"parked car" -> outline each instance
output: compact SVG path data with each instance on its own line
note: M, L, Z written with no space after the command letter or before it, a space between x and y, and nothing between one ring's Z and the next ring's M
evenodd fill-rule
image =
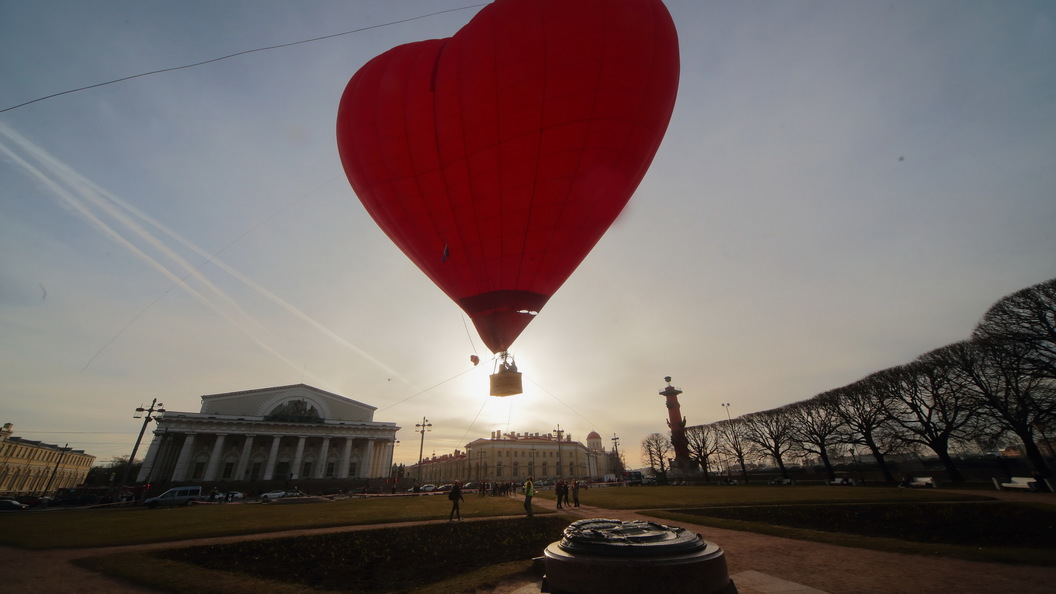
M161 506L186 506L201 499L202 497L202 486L183 486L170 489L158 496L146 499L144 503L147 507L152 509Z
M431 492L436 490L436 485L432 484L426 484L421 487L419 491L422 492Z
M435 489L435 491L442 492L444 492L449 491L453 489L453 484L443 484Z
M37 496L21 496L16 498L17 501L30 507L44 507L50 504L50 498Z
M230 501L235 501L244 499L244 493L237 491L229 491L226 495L226 499Z
M267 492L260 495L259 498L261 501L265 501L277 499L280 499L285 496L287 492L284 490L280 489Z
M0 510L10 511L19 510L23 510L28 509L29 506L25 504L12 499L0 499Z

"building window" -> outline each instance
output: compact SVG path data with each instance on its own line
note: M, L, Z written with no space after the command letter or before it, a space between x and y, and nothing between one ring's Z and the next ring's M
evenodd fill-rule
M326 478L331 478L334 476L335 468L335 462L327 462L326 466L325 473Z
M249 479L254 481L259 480L261 476L262 466L262 462L254 462L251 466L250 471L250 475Z
M222 478L226 480L231 479L234 472L235 465L231 461L224 464L222 472Z
M301 474L299 478L311 478L312 462L304 462L302 465L302 470Z
M355 477L358 475L356 474L357 468L357 462L355 461L351 461L349 467L349 477Z
M205 462L195 462L192 474L192 479L202 479L204 472L205 466Z

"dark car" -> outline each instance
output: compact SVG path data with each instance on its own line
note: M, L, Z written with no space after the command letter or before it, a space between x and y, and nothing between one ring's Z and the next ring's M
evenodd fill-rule
M24 510L29 508L29 506L23 503L10 499L0 499L0 510L10 511L13 510Z
M30 507L44 507L48 505L50 501L50 498L37 496L21 496L16 498L17 501Z

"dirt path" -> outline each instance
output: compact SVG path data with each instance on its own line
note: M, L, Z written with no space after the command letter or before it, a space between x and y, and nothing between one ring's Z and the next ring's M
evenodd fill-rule
M864 550L681 523L677 524L724 548L730 573L736 582L739 574L745 578L738 586L741 594L796 592L787 584L770 586L754 584L749 578L761 574L808 588L832 594L847 594L883 592L924 594L957 592L962 594L1006 592L1049 594L1056 582L1056 568L975 562ZM276 533L96 549L30 551L0 546L0 575L6 591L27 594L83 593L145 593L150 591L79 568L70 562L74 559L131 550L137 551L320 533L372 529L380 526L361 526L342 528L301 530ZM601 517L625 520L655 520L631 511L610 510L584 506L569 511L584 517ZM992 494L1004 500L1056 503L1056 494L996 493ZM538 583L508 583L495 592L538 592ZM551 503L540 499L542 505Z

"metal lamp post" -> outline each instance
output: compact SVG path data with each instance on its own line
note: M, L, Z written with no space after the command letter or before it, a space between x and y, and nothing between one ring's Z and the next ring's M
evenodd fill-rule
M397 472L397 465L392 461L390 456L390 461L391 473L393 481L392 486L392 491L394 494L397 490L398 477ZM392 442L393 453L395 449L395 447L400 444L400 440L394 438Z
M560 425L558 424L555 430L557 437L558 450L557 463L557 476L559 479L563 478L562 465L562 450L561 446L562 436L563 431L560 429Z
M417 481L419 488L421 485L421 480L424 445L424 435L426 431L431 431L432 424L423 416L422 422L415 425L417 432L421 433L421 438L420 449L417 473Z
M725 408L729 424L730 433L733 438L735 447L737 451L735 453L741 465L742 474L747 483L747 474L743 464L740 460L740 449L739 438L732 423L732 418L730 414L729 408L732 404L727 402L720 404Z
M129 459L122 479L117 488L123 488L127 483L135 457L148 424L154 419L158 418L166 412L163 404L158 402L156 397L154 398L149 408L140 407L136 408L133 418L144 418L143 424L140 431Z

